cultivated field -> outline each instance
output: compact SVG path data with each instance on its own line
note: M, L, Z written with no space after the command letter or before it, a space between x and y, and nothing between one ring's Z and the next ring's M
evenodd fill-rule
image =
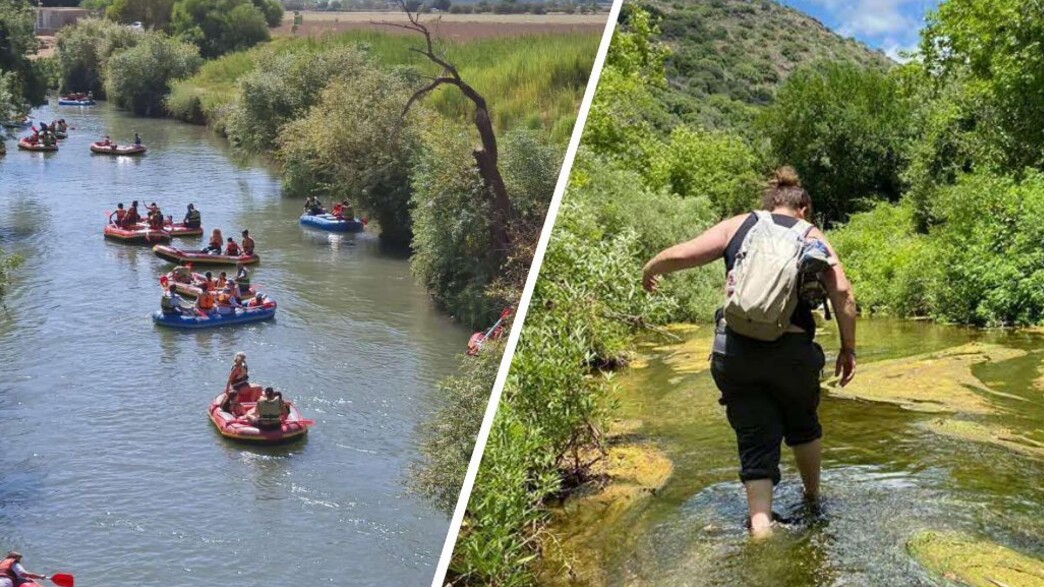
M519 14L503 15L485 13L481 14L457 14L423 15L422 19L440 38L460 40L533 34L600 33L604 28L608 14L604 13L581 15L553 14L545 15ZM410 33L402 29L380 25L381 22L407 23L406 15L400 12L314 12L302 11L303 21L297 32L297 36L316 36L324 33L363 29ZM273 32L277 35L290 35L293 16L292 12L287 12L283 25Z

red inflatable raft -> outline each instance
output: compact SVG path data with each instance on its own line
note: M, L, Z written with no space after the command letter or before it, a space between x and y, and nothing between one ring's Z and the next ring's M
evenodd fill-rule
M47 146L42 143L32 143L26 138L21 138L18 142L18 148L24 150L42 152L52 152L60 150L57 144Z
M156 255L168 261L179 264L191 263L197 265L229 265L234 266L240 263L247 264L257 263L260 259L257 254L235 256L221 255L191 251L185 251L172 246L158 245L152 248Z
M202 227L191 228L186 226L182 223L171 223L165 220L164 229L165 231L169 232L172 237L184 237L201 236L204 232ZM140 229L147 228L149 224L145 223L139 223L135 226Z
M147 149L142 145L128 145L124 146L112 145L105 145L96 141L90 145L91 152L98 154L124 156L137 155L145 153Z
M160 230L150 229L144 226L138 225L132 229L127 229L121 228L114 224L110 223L105 226L104 233L105 238L127 243L152 245L157 243L170 242L171 238L171 233L165 230Z
M255 406L256 400L262 393L262 387L254 385L239 393L237 397L243 410L234 415L220 408L225 397L223 393L217 396L210 405L208 410L209 418L222 436L237 440L262 443L276 443L288 441L304 437L315 421L302 418L295 406L290 402L286 402L290 413L285 416L280 429L262 430L240 417Z

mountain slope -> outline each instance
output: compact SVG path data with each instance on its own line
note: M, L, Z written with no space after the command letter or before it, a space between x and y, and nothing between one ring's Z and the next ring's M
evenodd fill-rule
M643 0L636 3L653 15L661 31L660 40L671 48L672 54L665 65L669 90L664 98L675 115L688 122L698 122L708 126L731 126L750 117L750 107L772 103L775 88L799 67L822 60L854 62L867 67L888 68L894 63L880 51L874 51L857 41L841 37L813 18L773 0Z

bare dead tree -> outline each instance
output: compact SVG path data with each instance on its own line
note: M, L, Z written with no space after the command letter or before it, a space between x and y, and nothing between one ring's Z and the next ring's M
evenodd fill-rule
M424 48L410 48L442 68L440 74L432 78L428 84L413 93L404 107L401 117L406 118L410 109L415 103L434 90L443 85L456 86L474 105L473 121L481 140L481 148L474 149L472 153L492 204L491 238L498 262L506 258L511 246L511 238L508 227L513 215L512 203L499 168L497 143L491 116L485 99L470 85L462 79L456 67L435 53L431 32L426 25L420 22L419 16L408 9L405 0L398 0L410 23L381 22L382 25L406 29L423 35L425 42Z

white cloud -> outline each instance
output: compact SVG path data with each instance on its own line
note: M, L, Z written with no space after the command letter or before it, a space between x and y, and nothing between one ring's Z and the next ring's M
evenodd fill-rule
M837 24L838 32L845 36L853 36L876 41L876 45L887 51L909 48L914 45L924 21L923 17L927 9L937 4L937 0L806 0L823 8Z

